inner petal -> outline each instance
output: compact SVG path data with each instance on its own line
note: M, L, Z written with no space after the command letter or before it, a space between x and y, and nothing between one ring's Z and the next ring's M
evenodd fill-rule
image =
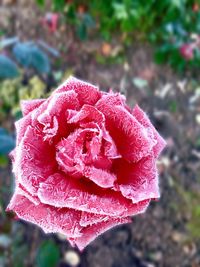
M71 134L65 139L61 140L56 147L57 151L56 156L57 161L62 170L68 174L73 175L71 176L79 177L83 176L82 173L86 164L91 164L95 158L96 159L100 151L101 147L101 138L97 135L99 134L97 129L78 129Z

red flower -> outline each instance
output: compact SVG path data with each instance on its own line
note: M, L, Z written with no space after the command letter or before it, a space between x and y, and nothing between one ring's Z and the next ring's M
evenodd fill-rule
M192 60L194 57L194 50L196 47L196 43L192 43L188 44L183 44L180 48L180 53L183 57L184 58L187 60Z
M56 13L47 13L44 18L43 17L41 21L42 23L42 24L48 28L50 32L54 33L55 32L56 32L58 27L58 23L59 15Z
M151 199L159 198L158 177L156 166L156 159L166 143L152 125L148 118L137 105L132 112L125 102L125 97L111 92L107 93L99 91L97 87L71 77L47 99L27 101L22 101L23 118L16 122L17 136L17 142L16 149L12 152L13 168L16 179L16 190L7 209L15 211L18 216L23 219L39 225L46 232L59 232L65 234L72 245L76 244L81 250L97 236L113 226L131 221L129 217L145 211Z

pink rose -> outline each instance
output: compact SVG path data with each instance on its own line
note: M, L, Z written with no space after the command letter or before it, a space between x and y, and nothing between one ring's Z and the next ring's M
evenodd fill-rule
M42 25L46 26L47 27L49 31L53 33L57 31L58 26L59 14L57 13L47 13L41 20Z
M191 43L189 44L183 44L180 48L180 53L184 59L188 60L192 60L194 57L194 51L196 47L196 43Z
M111 92L107 93L99 91L95 86L71 77L62 85L47 99L24 101L22 103L23 118L16 122L17 138L16 148L11 154L13 162L13 169L16 179L16 189L7 209L15 211L18 217L39 225L46 233L57 232L64 234L72 245L77 245L79 249L82 249L99 235L111 227L123 223L130 222L130 217L146 210L151 199L159 198L158 176L156 165L156 159L165 145L165 142L152 125L145 113L137 106L132 110L125 104L125 97L118 93Z

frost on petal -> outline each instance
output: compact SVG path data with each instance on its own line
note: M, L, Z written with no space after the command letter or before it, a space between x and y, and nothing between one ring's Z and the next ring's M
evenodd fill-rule
M83 167L83 164L81 160L78 162L79 157L80 159L80 154L82 150L82 144L77 142L76 141L79 131L74 131L73 133L68 136L68 138L62 140L57 144L56 149L56 159L58 164L62 171L74 177L81 177L80 171Z
M81 106L85 104L93 105L100 99L101 95L101 94L97 87L91 84L80 80L73 77L70 77L54 92L56 93L65 92L71 90L75 91L77 93L79 102L80 102Z
M151 198L151 199L159 197L158 176L157 172L155 159L153 155L146 157L135 163L129 163L125 161L120 159L115 161L114 165L114 169L118 176L117 183L117 187L121 192L124 197L131 199L133 203L135 203Z
M43 130L44 136L44 140L49 140L52 144L52 138L55 137L58 132L59 124L56 116L54 116L52 117L46 114L40 122L40 123L44 124L42 125L44 126L42 132Z
M59 165L64 172L73 176L77 174L82 172L86 164L90 164L93 160L97 158L101 148L101 141L98 135L98 129L79 129L71 133L67 138L62 140L57 144L56 149L56 159Z
M92 225L100 222L104 222L109 220L110 218L114 218L107 215L102 215L86 212L82 212L81 214L80 225L84 227Z
M126 100L125 96L119 93L113 93L111 90L109 93L105 93L103 97L102 98L102 99L106 99L106 101L111 107L114 106L121 106L128 110L129 110L129 109L125 102L126 102Z
M69 109L74 109L76 110L80 108L79 103L77 99L77 95L74 91L70 90L72 91L63 92L55 94L54 93L50 99L49 97L49 101L47 107L44 112L40 114L37 118L38 122L42 124L44 127L43 131L46 135L47 140L57 134L57 131L59 131L59 136L62 137L67 136L69 132L68 125L67 127L66 110Z
M153 141L149 138L146 130L126 109L119 105L111 105L105 95L95 106L105 115L106 119L106 128L114 140L116 145L119 152L126 160L131 161L138 161L142 158L150 154L153 146L154 145Z
M39 205L41 203L38 197L36 196L32 196L19 182L15 190L15 194L17 195L21 195L25 197L29 200L35 205Z
M36 99L32 100L22 100L20 103L23 116L29 115L27 114L29 113L40 106L43 103L45 103L43 102L47 100L44 99Z
M89 105L83 105L83 106L79 112L69 119L71 120L67 121L70 123L76 123L81 122L85 123L90 122L98 122L96 123L101 124L105 122L105 118L103 114L94 107Z
M83 228L82 233L81 231L82 235L80 237L76 238L70 238L70 241L72 245L76 245L79 249L80 250L82 250L97 237L106 231L118 225L131 222L130 218L126 218L112 218L107 221L103 222L100 222L91 226L90 226Z
M76 237L80 236L80 232L82 228L79 223L81 216L81 212L74 210L65 208L61 209L56 208L51 206L42 204L36 205L24 196L18 194L14 194L8 206L7 210L13 210L17 215L20 218L35 224L39 226L43 229L45 233L54 233L58 232L71 237Z
M103 150L104 148L104 155L111 159L120 158L121 156L118 151L114 141L113 139L108 132L108 131L105 130L105 127L103 130L103 137L105 142L104 143Z
M83 174L88 178L99 186L103 188L109 188L113 187L114 183L117 178L116 175L105 170L99 169L92 166L91 167L87 166L84 169Z
M29 125L22 140L17 148L16 153L16 158L13 170L18 178L20 183L33 195L35 195L37 191L40 182L46 179L50 175L55 172L56 165L54 148L49 145L48 143L43 141L43 136L35 129L30 126Z
M138 203L134 205L131 200L125 198L118 192L113 191L109 189L102 189L98 187L94 184L81 180L70 179L69 177L56 173L40 184L40 187L38 191L38 195L42 203L48 204L57 207L66 207L88 212L102 215L119 216L125 216L134 215L144 211L148 205L150 201L146 201L143 203Z
M154 153L155 157L158 157L161 152L166 145L166 143L165 141L159 134L152 124L147 116L138 105L136 105L133 110L133 114L136 119L146 128L150 128L153 132L154 137L157 142L155 146L153 148Z
M32 121L31 119L31 115L29 114L19 120L15 122L16 132L16 145L18 146L24 136L25 133L28 126L30 126Z

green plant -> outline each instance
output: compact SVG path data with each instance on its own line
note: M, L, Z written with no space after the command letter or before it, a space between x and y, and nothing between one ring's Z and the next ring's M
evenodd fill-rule
M0 155L5 155L9 153L14 147L15 145L15 141L13 137L9 134L8 133L4 128L0 128Z
M45 83L40 80L37 76L33 76L29 81L27 85L22 85L21 80L22 82L22 77L10 80L5 80L1 82L0 83L0 97L1 101L0 112L0 118L3 117L3 118L7 116L7 115L11 110L11 114L17 117L20 115L20 103L19 103L21 99L28 100L28 99L41 98L45 96L46 92L46 87Z
M41 243L36 255L36 263L37 267L54 267L58 266L58 263L60 259L60 254L58 246L54 242L50 240L46 240Z
M165 0L161 1L149 0L120 0L102 1L94 0L89 2L80 0L74 1L66 0L68 1L52 0L52 8L54 11L61 12L65 18L65 23L74 25L77 33L81 40L85 40L88 36L89 30L91 27L96 29L96 34L100 34L107 41L111 40L114 34L127 44L131 44L135 40L141 40L151 42L156 48L155 59L157 63L168 63L173 67L180 71L186 68L198 68L200 65L200 44L199 40L200 20L200 0ZM196 46L192 57L188 58L184 51L185 45L193 45L195 41ZM45 0L36 0L40 6L44 6Z
M200 230L199 232L200 226L200 219L199 221L200 215L200 194L197 189L197 191L187 191L182 187L180 185L176 184L177 191L178 193L181 197L183 202L181 206L179 208L182 210L183 214L185 212L187 213L187 217L189 217L188 221L186 223L186 227L190 235L190 238L199 240L200 238Z

